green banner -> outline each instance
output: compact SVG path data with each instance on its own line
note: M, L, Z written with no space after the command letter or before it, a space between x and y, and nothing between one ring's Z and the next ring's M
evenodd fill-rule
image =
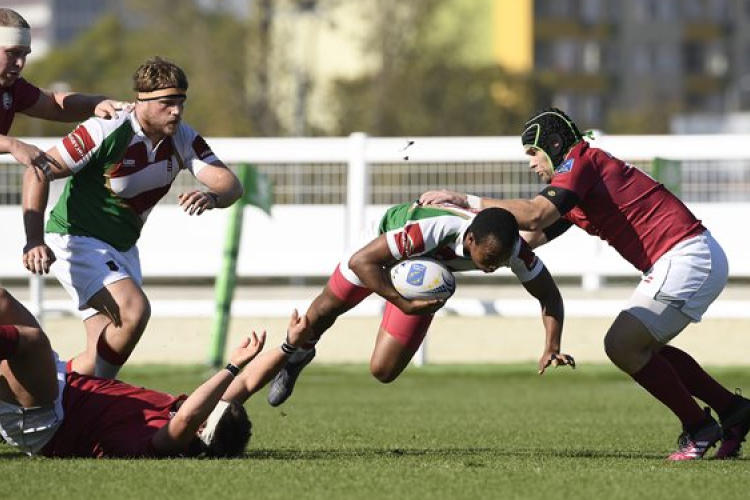
M245 190L245 196L239 200L229 209L227 229L223 255L222 269L215 282L215 314L213 322L208 364L214 367L220 367L223 363L231 315L231 308L236 282L236 271L241 239L245 204L251 204L259 207L269 214L273 203L273 192L268 178L259 172L254 166L243 164L239 166L238 176Z

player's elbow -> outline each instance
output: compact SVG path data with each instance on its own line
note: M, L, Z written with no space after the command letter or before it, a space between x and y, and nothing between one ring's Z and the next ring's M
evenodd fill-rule
M225 196L225 206L230 206L239 200L244 196L244 188L241 183L238 181L234 182L228 191Z

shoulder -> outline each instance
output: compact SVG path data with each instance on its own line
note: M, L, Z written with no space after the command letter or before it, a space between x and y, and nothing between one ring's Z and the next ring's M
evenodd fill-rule
M174 145L177 150L185 157L191 156L195 156L204 161L209 160L214 154L210 147L203 137L191 126L181 121L173 137Z

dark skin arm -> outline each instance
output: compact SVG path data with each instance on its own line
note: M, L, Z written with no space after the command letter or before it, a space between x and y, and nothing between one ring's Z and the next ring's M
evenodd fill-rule
M380 235L353 255L348 263L350 267L366 287L393 304L406 314L415 315L432 314L445 304L445 300L424 300L420 299L410 300L403 298L392 285L388 271L397 261L393 257L388 246L385 235Z
M572 356L560 353L561 340L564 318L564 307L562 298L559 289L548 271L545 267L535 278L523 284L527 291L539 301L542 312L542 319L546 335L544 352L538 363L539 374L543 374L548 366L569 365L575 369L575 362Z

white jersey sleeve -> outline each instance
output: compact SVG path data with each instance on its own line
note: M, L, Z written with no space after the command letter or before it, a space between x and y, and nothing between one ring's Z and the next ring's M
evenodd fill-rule
M92 117L80 124L71 132L60 140L55 147L66 165L75 173L84 168L103 145L106 138L125 123L129 116L128 112L120 111L115 118L107 120L96 117Z
M179 155L183 166L195 176L207 165L218 161L218 157L213 152L209 146L200 134L187 124L181 123L174 136L175 153Z
M518 278L521 283L527 282L535 278L545 268L544 264L533 251L523 238L519 238L515 245L509 262L509 266L511 270Z

